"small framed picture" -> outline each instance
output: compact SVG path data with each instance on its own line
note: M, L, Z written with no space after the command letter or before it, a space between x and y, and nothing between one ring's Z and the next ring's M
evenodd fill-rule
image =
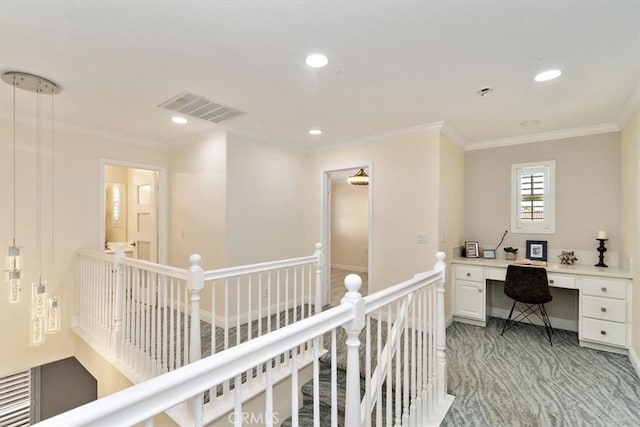
M487 259L495 259L496 257L496 255L495 250L491 249L483 249L482 252L482 258Z
M476 241L466 241L465 243L466 255L467 258L478 258L479 256L479 249L478 242Z
M532 260L547 261L547 241L542 241L526 240L526 258Z

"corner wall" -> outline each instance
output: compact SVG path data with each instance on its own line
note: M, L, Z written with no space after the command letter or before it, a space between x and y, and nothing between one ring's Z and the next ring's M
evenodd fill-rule
M621 137L621 163L622 185L622 230L624 230L623 239L623 251L630 259L634 283L632 295L632 346L631 359L635 364L636 371L640 374L640 259L637 254L640 249L640 153L640 108L638 108L623 129Z

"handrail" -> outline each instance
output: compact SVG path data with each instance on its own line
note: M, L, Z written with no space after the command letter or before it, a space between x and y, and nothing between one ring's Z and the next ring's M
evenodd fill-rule
M204 273L204 280L207 281L215 280L250 274L275 270L285 267L292 267L310 264L318 261L318 257L316 255L303 257L259 263L245 266L238 266L212 270L206 271Z
M427 284L433 283L443 279L443 272L435 270L415 275L414 278L410 279L390 287L376 292L363 298L365 302L366 312L368 314L388 304L393 301L412 293L417 289Z
M353 319L353 306L341 305L244 343L152 379L41 422L37 425L43 427L65 426L72 427L76 426L109 427L116 425L130 425L147 420L160 411L176 405L210 388L211 384L217 384L235 377L252 368L266 362L288 350L309 341L309 336L319 336L343 325ZM157 407L157 402L163 402L163 408Z
M120 264L142 269L153 273L166 275L173 278L185 280L187 279L189 270L155 263L148 261L125 257L117 258L117 254L107 254L99 251L88 249L78 249L78 254L101 260L115 263L118 258Z

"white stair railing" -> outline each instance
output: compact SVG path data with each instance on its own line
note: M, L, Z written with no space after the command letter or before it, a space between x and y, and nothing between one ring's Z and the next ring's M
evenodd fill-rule
M355 275L348 276L345 282L348 291L339 306L292 323L128 389L45 421L41 426L98 426L131 425L141 422L153 426L153 416L189 400L198 402L198 396L232 382L233 404L227 416L230 423L240 424L247 416L255 422L269 426L281 422L284 416L274 411L274 394L278 401L289 400L292 404L292 425L298 425L304 415L299 413L298 402L299 369L310 353L312 359L313 397L312 424L320 425L319 394L320 372L319 359L328 357L331 365L330 395L332 403L337 403L340 394L336 372L339 348L347 347L345 399L345 425L351 427L371 420L371 410L385 407L384 417L392 416L396 425L439 425L454 398L446 394L445 322L444 316L444 254L439 253L435 269L362 299L358 291L362 281ZM243 376L250 372L262 372L264 385L264 409L250 414L243 412L243 404L252 390L243 386ZM206 424L197 406L191 406L192 415L184 424L199 426ZM285 371L291 378L289 390L283 389L274 378L275 371ZM366 327L366 359L364 363L359 360L359 334ZM360 393L360 368L364 364L368 386L364 402ZM376 349L378 364L372 372L371 348ZM338 413L332 404L331 425L338 425ZM347 337L338 341L337 336L343 327ZM372 348L373 336L377 336L379 344ZM371 331L374 321L378 322L375 335ZM385 406L380 397L384 391L387 397ZM376 415L376 424L381 425L381 418ZM383 340L383 330L387 330L387 337ZM321 351L322 340L325 348Z
M87 250L79 251L79 273L78 282L79 310L75 320L75 331L119 368L134 383L139 382L178 368L202 357L201 329L200 318L212 324L206 355L222 351L254 337L307 317L320 310L321 272L321 246L317 244L315 253L311 256L245 266L205 271L200 266L201 259L199 255L190 256L190 269L181 269L125 257L123 245L119 244L114 255ZM211 304L207 309L201 306L200 299L204 289L211 293ZM215 301L224 301L219 308Z

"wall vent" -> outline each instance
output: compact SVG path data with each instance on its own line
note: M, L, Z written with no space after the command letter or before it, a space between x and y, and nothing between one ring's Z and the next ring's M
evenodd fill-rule
M240 115L245 114L245 112L210 101L204 97L191 92L186 91L160 104L159 107L163 108L185 115L216 123L224 121Z

